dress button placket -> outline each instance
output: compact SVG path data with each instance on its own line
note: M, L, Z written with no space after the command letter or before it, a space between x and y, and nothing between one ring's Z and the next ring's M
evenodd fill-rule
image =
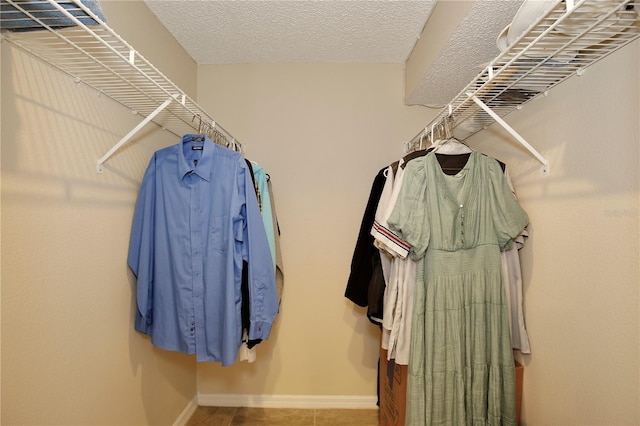
M464 246L464 215L463 204L460 204L461 214L460 227L461 225L461 242Z

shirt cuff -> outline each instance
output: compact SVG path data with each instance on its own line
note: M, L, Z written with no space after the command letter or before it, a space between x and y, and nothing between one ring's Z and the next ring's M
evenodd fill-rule
M251 340L261 339L263 340L267 339L270 333L272 326L272 322L262 321L255 321L250 324L249 331L248 339Z
M374 245L379 249L384 250L390 254L391 256L405 258L408 256L411 246L400 238L399 236L388 228L376 221L375 221L370 234L375 238Z

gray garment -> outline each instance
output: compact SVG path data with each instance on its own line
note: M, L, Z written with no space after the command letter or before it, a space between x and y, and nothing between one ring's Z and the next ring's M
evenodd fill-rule
M284 269L280 241L280 229L276 212L275 199L273 194L271 178L269 177L267 181L271 205L272 217L275 243L276 263L275 274L276 272L276 284L279 300L282 301L282 295L284 284Z

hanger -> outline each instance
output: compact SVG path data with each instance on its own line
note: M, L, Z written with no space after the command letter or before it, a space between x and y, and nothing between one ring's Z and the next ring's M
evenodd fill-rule
M430 130L430 134L431 144L429 147L434 151L438 150L440 146L442 146L447 140L442 138L441 125L442 124L438 121L432 123ZM435 133L437 129L437 134Z
M192 141L204 141L205 137L202 133L202 118L200 114L195 114L193 118L192 119L192 124L196 117L198 118L198 128L197 135L192 136Z
M222 136L216 127L216 122L212 120L212 124L208 125L209 129L209 136L212 140L214 142L220 145L224 145L223 140ZM226 142L225 138L224 142Z
M228 140L225 136L220 133L221 137L223 138L226 143L224 145L228 148L237 152L242 153L243 153L242 146L241 142L236 141L234 137L231 137L231 140Z
M428 131L429 127L427 125L424 130L421 136L419 141L418 150L423 150L424 148L424 144L423 144L425 136L426 136L429 141L429 136Z
M470 153L474 151L464 142L452 136L447 122L449 117L450 116L445 116L441 121L433 124L442 127L445 137L443 140L438 141L439 143L433 148L435 153L453 155Z

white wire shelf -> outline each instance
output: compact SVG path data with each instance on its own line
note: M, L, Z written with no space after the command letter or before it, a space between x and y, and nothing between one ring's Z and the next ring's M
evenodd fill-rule
M550 5L548 11L539 17L473 80L419 133L408 144L409 151L413 149L425 138L435 138L433 132L447 124L457 138L466 138L496 122L500 124L534 156L543 164L543 174L549 173L548 161L501 119L509 113L541 95L571 76L582 73L584 69L637 38L640 34L638 16L640 4L637 0L583 0L574 2L570 0L558 0Z
M46 62L73 77L76 82L82 82L123 105L145 119L97 162L97 170L102 173L103 165L113 153L132 138L138 130L151 121L179 136L188 133L207 133L215 142L240 148L240 143L195 102L114 31L92 10L78 0L2 0L2 13L0 20L2 39ZM30 21L28 27L15 31L7 30L17 23L15 16L18 11L22 13L22 22L27 16ZM71 26L55 26L51 16L66 20Z

